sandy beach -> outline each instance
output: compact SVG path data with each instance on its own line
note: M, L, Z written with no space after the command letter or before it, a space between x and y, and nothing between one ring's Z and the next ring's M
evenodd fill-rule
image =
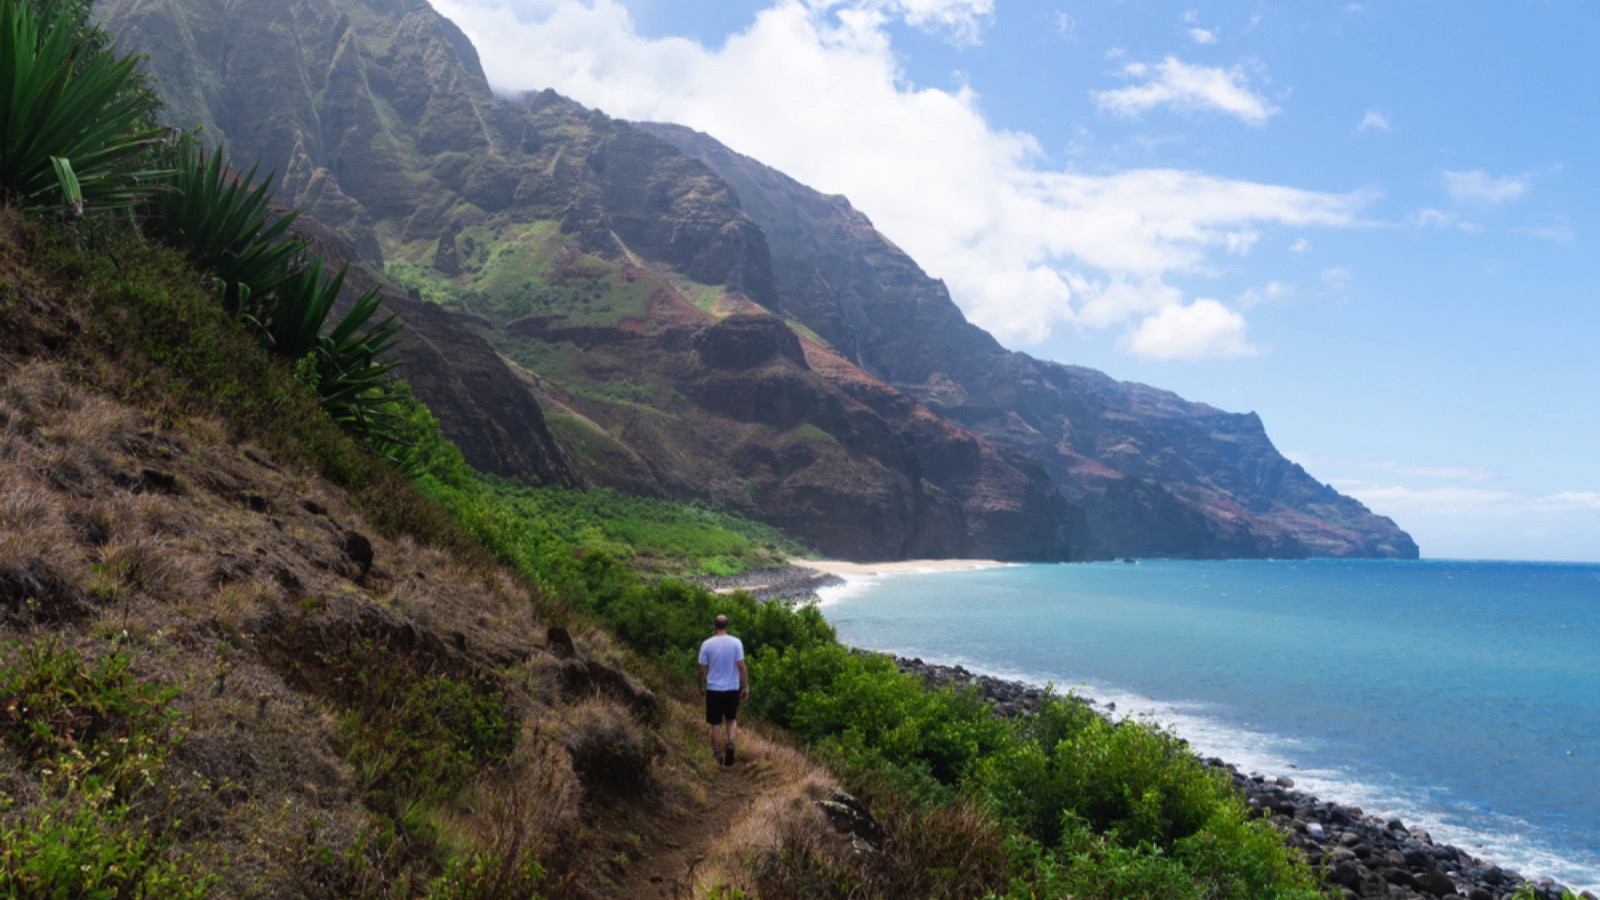
M922 572L933 572L969 570L1005 566L1009 564L993 560L958 559L911 560L862 563L834 560L821 560L794 558L789 561L792 566L811 569L821 573L840 577L855 576L873 576Z
M697 583L716 593L726 593L738 590L748 591L760 599L779 599L796 600L815 599L818 588L840 584L847 578L925 572L969 570L1009 565L998 561L965 559L947 560L915 560L865 563L831 560L793 558L783 567L753 570L730 576L715 576L696 579Z

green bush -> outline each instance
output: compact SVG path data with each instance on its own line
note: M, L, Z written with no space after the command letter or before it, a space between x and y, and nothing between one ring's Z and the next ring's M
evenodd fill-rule
M365 790L384 807L399 810L413 804L444 801L462 787L485 763L506 757L515 745L519 725L498 688L483 678L420 674L411 661L373 643L364 643L334 659L334 677L345 689L345 709L338 726L340 750L354 764Z
M0 828L0 896L24 898L203 898L209 896L216 878L194 875L168 856L163 842L149 832L144 823L128 822L126 807L103 808L92 804L56 802L41 807L23 819Z
M89 662L75 650L45 639L29 643L8 645L0 673L0 734L18 755L53 783L66 785L97 802L125 801L135 791L153 782L154 774L183 735L169 704L178 689L139 682L128 671L131 658L127 653L111 653Z
M92 660L48 638L25 644L11 643L0 649L0 738L42 781L47 802L0 826L0 897L204 897L213 879L200 876L169 855L167 825L143 815L136 821L130 817L130 802L153 788L165 762L185 734L170 704L178 689L140 682L129 673L130 655L112 651Z

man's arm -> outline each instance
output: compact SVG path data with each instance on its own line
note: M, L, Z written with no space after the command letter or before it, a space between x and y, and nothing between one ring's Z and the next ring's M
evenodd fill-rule
M699 688L701 695L706 694L707 688L708 665L703 663L698 666L699 676L698 674ZM741 661L740 665L742 670L743 664Z
M748 700L750 690L748 673L745 661L741 659L737 661L737 667L740 679L740 684L741 700ZM705 678L702 674L702 682Z

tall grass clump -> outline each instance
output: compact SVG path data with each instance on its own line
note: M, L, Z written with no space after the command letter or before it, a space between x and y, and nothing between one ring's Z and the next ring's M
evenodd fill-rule
M67 2L43 11L23 0L0 0L0 200L26 209L64 204L75 219L89 210L132 205L144 189L144 182L157 172L146 152L161 133L149 125L149 114L155 103L138 72L137 57L117 57L82 26L84 11Z
M274 219L270 204L272 175L255 185L256 167L241 177L228 167L224 152L207 154L192 135L183 134L162 144L157 155L171 175L145 196L140 222L146 233L182 252L196 268L208 273L227 311L237 318L265 320L264 303L290 275L305 250L305 244L287 233L298 213L291 211Z
M297 378L315 389L332 419L382 453L391 454L404 443L396 429L399 420L390 410L400 394L389 374L397 362L382 358L395 349L402 327L393 315L374 321L381 305L376 289L362 294L342 317L329 324L344 283L347 267L325 278L323 258L311 256L304 241L287 233L298 211L275 216L270 204L271 175L254 187L255 167L242 177L235 173L220 150L208 154L192 136L184 135L165 144L158 156L171 175L147 194L141 219L145 231L185 255L198 269L210 275L214 289L228 313L252 331L269 351L293 362Z

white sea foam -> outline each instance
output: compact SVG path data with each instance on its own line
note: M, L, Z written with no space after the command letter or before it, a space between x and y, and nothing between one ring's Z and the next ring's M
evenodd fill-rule
M815 591L816 605L820 608L826 608L871 592L887 576L877 575L846 575L837 577L841 580L835 583L819 588Z

